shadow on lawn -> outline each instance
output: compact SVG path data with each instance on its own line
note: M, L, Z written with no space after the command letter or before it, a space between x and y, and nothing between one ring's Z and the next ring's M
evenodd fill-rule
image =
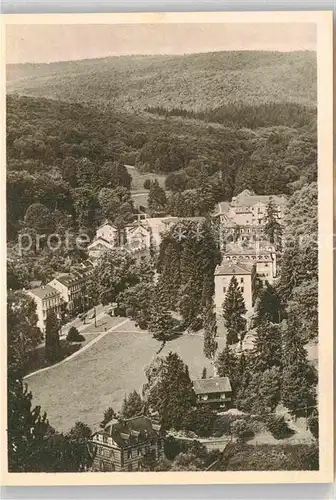
M24 375L25 376L33 372L46 367L56 364L69 356L80 349L82 347L82 343L77 342L71 343L65 339L60 339L61 351L61 355L59 359L53 363L47 361L45 357L45 347L41 346L36 349L27 363Z

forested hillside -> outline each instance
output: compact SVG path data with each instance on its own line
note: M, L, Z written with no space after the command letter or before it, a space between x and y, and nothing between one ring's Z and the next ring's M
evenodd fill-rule
M233 104L241 103L256 106L267 103L280 103L289 102L307 106L316 106L316 54L312 52L236 52L232 51L178 56L131 56L42 64L7 65L7 91L64 100L95 103L101 106L111 105L123 110L142 110L148 107L162 107L170 110L179 108L195 112L206 111Z

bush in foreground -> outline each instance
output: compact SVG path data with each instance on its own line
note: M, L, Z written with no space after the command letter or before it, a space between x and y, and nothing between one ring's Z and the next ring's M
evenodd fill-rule
M284 439L290 437L294 432L288 425L283 416L270 416L267 423L267 427L275 439Z
M85 341L85 337L79 333L79 332L77 328L72 326L69 330L67 335L66 340L70 342L81 342Z

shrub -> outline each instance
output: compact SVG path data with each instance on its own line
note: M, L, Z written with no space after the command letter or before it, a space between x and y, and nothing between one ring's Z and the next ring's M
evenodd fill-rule
M231 426L231 430L234 436L240 441L244 441L253 437L254 436L254 432L253 431L246 421L246 420L242 419L238 419L233 422Z
M189 431L195 432L198 436L203 437L208 437L212 435L216 414L212 409L205 406L200 408L195 409L191 409L185 416L183 424L183 428Z
M144 189L149 190L151 186L151 180L149 179L145 179L143 186L144 186Z
M85 337L81 335L76 327L72 326L69 330L67 335L66 340L70 342L81 342L85 341Z
M126 317L126 312L125 308L120 307L116 307L114 311L114 315L117 317Z
M319 422L318 417L317 415L313 415L309 417L308 422L308 426L310 431L315 438L318 439L319 431Z
M283 416L271 416L268 418L267 427L268 429L271 433L275 439L284 439L291 436L294 432L288 425Z

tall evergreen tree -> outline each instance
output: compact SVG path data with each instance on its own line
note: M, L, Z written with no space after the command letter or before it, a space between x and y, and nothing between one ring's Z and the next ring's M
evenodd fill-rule
M266 208L266 214L265 218L264 233L268 236L270 243L274 244L274 242L278 248L279 246L282 233L282 229L280 224L278 221L277 212L277 208L272 197L270 196L268 204Z
M170 352L163 362L160 370L155 374L156 382L150 381L150 387L147 401L149 406L153 411L157 411L161 420L162 424L165 429L174 428L178 430L182 428L184 419L195 403L195 396L189 374L188 368L177 354Z
M171 334L174 322L171 314L165 304L156 299L153 303L151 311L150 318L148 325L148 331L152 334L154 338L160 341L165 341Z
M237 343L238 341L242 339L246 330L246 319L242 316L247 312L243 296L238 286L238 282L235 276L232 276L224 302L223 307L223 311L224 323L227 330L227 344L229 345Z
M258 323L264 321L268 321L274 323L279 323L282 318L282 306L280 298L273 286L266 282L266 287L262 288L259 294L259 298L256 309L257 309L257 319Z
M316 400L315 387L317 380L316 370L309 364L305 347L300 332L299 322L296 318L290 317L283 333L283 374L281 388L281 398L284 405L295 415L303 411L304 407L314 405Z
M144 408L144 404L142 400L140 395L136 392L138 391L133 390L128 396L128 397L125 396L121 412L122 416L126 418L130 418L134 417L143 413Z
M218 346L218 343L216 339L217 335L217 325L216 316L214 310L213 302L210 302L204 309L203 317L204 339L204 352L205 356L213 362L215 357Z
M267 321L263 321L258 325L254 341L254 371L260 371L262 372L273 367L273 366L280 367L282 366L282 333L280 325L274 325Z
M167 198L164 189L162 189L158 182L156 178L151 184L149 189L148 200L148 206L149 210L153 213L158 212L165 212L167 203Z
M49 362L53 363L59 360L61 356L61 351L59 333L59 326L57 318L55 312L50 312L46 318L45 341L45 357Z

